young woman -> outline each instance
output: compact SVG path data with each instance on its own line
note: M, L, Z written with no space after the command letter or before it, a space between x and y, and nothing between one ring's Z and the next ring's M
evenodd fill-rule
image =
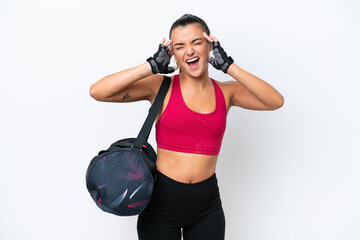
M145 210L139 215L137 225L139 240L180 240L182 228L184 240L223 240L225 235L225 218L222 206L215 172L217 160L226 126L226 117L230 107L234 106L256 110L274 110L280 108L283 104L284 100L281 94L266 82L245 71L235 64L232 58L227 55L217 39L211 35L208 27L203 20L193 15L185 14L172 25L170 32L170 40L165 43L165 38L161 42L158 51L143 64L105 77L91 86L90 95L98 101L127 102L146 100L153 102L163 80L162 74L171 73L178 69L180 73L172 77L171 84L155 123L157 147L157 171L158 177L151 200ZM208 71L209 63L214 67L231 76L236 81L219 82L209 77ZM175 67L169 67L170 60L173 55L177 63ZM215 58L209 57L212 50Z

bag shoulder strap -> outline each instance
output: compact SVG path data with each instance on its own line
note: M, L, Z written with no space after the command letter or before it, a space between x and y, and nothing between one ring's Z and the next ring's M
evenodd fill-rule
M171 82L171 78L167 76L164 76L164 78L160 88L151 107L149 108L149 112L147 117L139 133L133 146L132 145L133 149L134 147L140 150L145 142L146 141L147 141L152 128L153 124L160 109L163 103L165 97L169 88Z

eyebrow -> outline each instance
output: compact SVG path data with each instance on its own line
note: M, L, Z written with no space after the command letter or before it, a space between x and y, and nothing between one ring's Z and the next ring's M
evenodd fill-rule
M202 38L197 38L193 40L190 42L193 43L196 41L204 39ZM174 44L174 46L179 45L184 45L184 43L178 43Z

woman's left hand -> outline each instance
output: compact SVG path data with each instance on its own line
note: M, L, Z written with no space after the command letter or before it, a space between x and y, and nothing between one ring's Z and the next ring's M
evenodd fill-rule
M210 56L208 62L217 69L220 70L221 70L225 73L227 73L227 71L230 66L234 61L229 55L228 57L226 53L224 50L220 45L219 41L213 36L212 35L210 36L208 35L204 32L203 34L204 38L208 40L212 45L214 58Z

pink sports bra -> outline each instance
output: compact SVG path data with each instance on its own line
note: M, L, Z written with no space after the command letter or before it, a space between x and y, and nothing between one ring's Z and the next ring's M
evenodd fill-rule
M211 79L215 90L216 102L216 107L213 112L204 114L196 112L187 107L183 99L180 87L179 79L179 75L175 75L173 78L172 88L169 101L165 109L156 124L155 123L157 147L174 151L210 155L218 155L220 150L223 137L226 127L226 102L222 91L215 81L216 80Z

